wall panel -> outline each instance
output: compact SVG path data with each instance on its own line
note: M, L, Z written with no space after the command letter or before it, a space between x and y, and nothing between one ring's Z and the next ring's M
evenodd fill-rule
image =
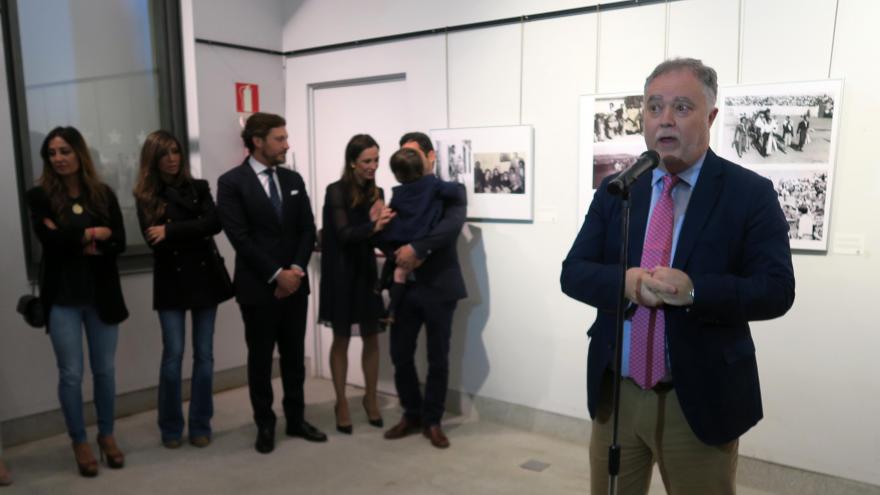
M449 128L499 125L514 125L519 123L520 112L521 56L521 24L454 33L448 35Z

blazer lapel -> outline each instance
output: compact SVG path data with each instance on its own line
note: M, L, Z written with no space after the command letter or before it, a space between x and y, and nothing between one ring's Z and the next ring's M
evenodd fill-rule
M690 198L685 215L684 222L680 231L674 259L672 264L674 268L683 269L720 195L722 183L723 163L709 148L698 179Z

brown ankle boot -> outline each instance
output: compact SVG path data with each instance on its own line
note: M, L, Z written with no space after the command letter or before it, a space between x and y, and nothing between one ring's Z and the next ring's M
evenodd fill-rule
M109 435L105 436L100 436L100 434L97 439L100 452L101 460L107 464L107 466L113 469L121 469L124 465L124 455L118 447L114 437Z
M80 475L84 477L94 477L98 475L98 463L93 454L89 444L87 442L73 443L73 450Z

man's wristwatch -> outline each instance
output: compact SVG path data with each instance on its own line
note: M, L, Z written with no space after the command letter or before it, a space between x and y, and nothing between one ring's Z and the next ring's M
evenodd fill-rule
M688 293L688 295L690 299L690 305L693 305L695 300L695 289L692 287Z

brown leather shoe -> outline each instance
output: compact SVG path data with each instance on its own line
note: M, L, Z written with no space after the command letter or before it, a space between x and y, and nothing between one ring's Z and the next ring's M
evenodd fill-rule
M405 416L401 418L399 423L384 433L384 438L390 440L402 438L411 434L418 432L421 427L421 420L417 419L412 419Z
M198 436L190 437L189 441L191 445L192 445L198 448L204 448L211 444L211 437L206 435L200 435Z
M437 448L444 449L450 447L450 442L442 430L441 425L431 425L423 429L423 435L428 438L433 446Z
M171 438L173 439L167 439L162 441L162 444L165 448L170 449L177 449L181 447L182 446L182 442L181 440L176 438Z

